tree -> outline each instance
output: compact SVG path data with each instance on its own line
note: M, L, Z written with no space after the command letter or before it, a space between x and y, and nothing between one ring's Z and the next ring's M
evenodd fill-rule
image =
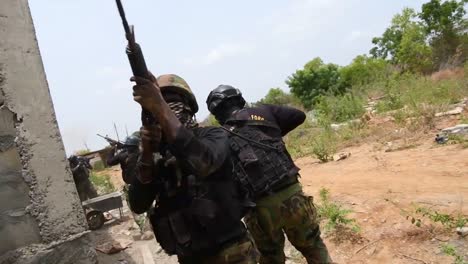
M404 71L409 71L415 73L421 73L425 74L430 73L433 67L432 58L432 51L431 47L427 45L426 40L426 35L424 31L424 27L419 24L414 23L408 26L403 35L402 38L399 49L396 55L398 62Z
M369 84L377 81L382 80L387 77L389 65L384 59L376 58L369 57L365 55L360 55L353 59L352 63L340 69L342 85L347 87L360 86Z
M306 64L302 70L298 70L286 79L286 83L290 88L292 94L299 98L305 108L311 108L316 101L318 96L330 93L337 94L344 92L344 87L340 87L340 79L339 66L332 64L324 64L320 58L315 58Z
M220 125L218 121L216 119L214 115L210 114L203 120L203 121L199 123L200 125L204 127L209 126L218 126Z
M466 60L467 54L468 34L467 36L468 23L465 17L466 13L465 6L468 2L468 0L460 0L462 1L451 0L442 2L439 0L431 0L430 2L423 4L421 13L419 15L425 27L426 34L428 34L430 39L429 41L433 51L433 57L434 63L437 68L442 68L451 64L463 64ZM458 55L458 59L454 57Z
M267 104L282 105L296 105L300 103L298 99L294 96L291 94L285 92L279 88L271 88L268 92L266 96L259 101L259 103Z
M427 27L418 18L422 14L417 14L413 9L405 8L402 13L394 16L390 27L385 31L382 37L373 39L373 42L376 46L369 52L376 58L381 58L385 59L389 58L392 63L399 66L404 71L408 71L416 73L429 73L432 69L432 52L431 48L428 44L428 34Z
M382 36L383 37L376 37L372 39L372 43L376 46L370 50L370 54L375 58L390 59L393 63L397 64L397 58L396 56L399 50L402 39L405 31L410 25L415 23L415 19L417 18L416 13L413 9L409 8L404 8L401 14L395 15L392 19L390 27L386 29Z

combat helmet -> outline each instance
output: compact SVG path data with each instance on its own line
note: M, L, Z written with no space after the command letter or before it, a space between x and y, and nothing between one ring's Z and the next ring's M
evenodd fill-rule
M131 135L126 138L124 143L125 145L130 147L131 146L139 146L141 140L140 139L139 134L138 136L134 134Z
M229 99L234 98L238 98L237 103L238 107L244 107L246 102L244 98L243 99L242 94L240 90L229 85L220 85L212 91L210 93L208 96L206 101L208 109L211 113L214 113L215 109L222 103Z
M195 97L189 86L185 80L179 76L174 74L166 74L158 77L157 80L159 86L161 90L161 92L168 91L174 92L179 94L185 97L188 101L189 106L194 114L198 111L198 105Z

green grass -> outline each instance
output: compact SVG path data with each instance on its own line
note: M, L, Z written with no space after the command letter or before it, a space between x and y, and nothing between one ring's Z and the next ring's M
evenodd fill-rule
M434 130L437 120L435 113L448 110L450 105L458 102L463 98L468 96L468 78L456 78L434 81L427 77L408 74L401 75L395 74L387 80L366 85L365 87L354 87L344 95L332 96L321 96L314 108L318 122L314 123L307 121L284 138L292 157L296 158L313 155L323 162L329 161L335 152L340 149L360 142L371 133L371 128L366 127L365 123L355 124L348 121L361 117L364 112L363 106L367 97L385 96L376 104L376 109L379 115L385 115L389 111L393 112L388 114L393 117L396 125L402 128L406 128L410 132ZM460 138L454 138L453 143L460 144L463 148L468 148L468 142ZM341 123L349 122L336 131L330 129L331 123ZM462 117L459 123L468 123L468 117Z
M344 208L340 205L334 202L330 201L330 195L329 190L325 188L321 188L319 194L321 202L317 205L318 213L320 217L325 223L324 227L325 231L331 231L336 230L337 227L341 227L348 228L355 232L360 232L360 227L356 224L356 220L347 216L353 211Z
M333 156L336 151L336 134L330 128L326 128L321 130L319 134L315 136L312 140L311 149L312 154L316 157L322 162L327 162L333 160Z
M345 122L354 119L359 118L365 113L364 104L364 100L359 96L352 93L348 93L338 96L323 96L319 98L315 108L318 114L319 123L326 124L331 123L329 122L340 123Z
M92 171L90 175L90 180L97 190L100 195L110 193L116 191L115 187L110 180L110 176L106 174L99 174L94 171Z
M455 215L453 214L449 214L421 206L417 206L413 213L407 215L407 219L411 220L412 224L416 224L419 228L426 219L432 223L440 224L447 229L451 229L459 227L463 227L468 224L468 218L460 213Z
M457 252L456 248L452 245L447 243L446 244L442 244L441 247L442 252L446 255L451 256L455 258L453 263L456 264L467 264L467 263L464 258L461 254Z
M104 162L101 160L97 160L99 161L94 162L93 166L93 170L97 172L100 171L104 170L105 168Z

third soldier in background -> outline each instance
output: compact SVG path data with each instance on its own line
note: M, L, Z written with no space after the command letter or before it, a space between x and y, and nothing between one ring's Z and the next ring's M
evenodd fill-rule
M261 254L260 263L267 264L285 263L284 245L285 241L283 230L292 245L303 254L308 263L332 263L325 244L321 239L316 209L313 203L313 198L304 194L298 179L299 168L295 165L284 144L282 137L304 122L305 118L304 112L290 107L270 105L261 105L254 107L246 108L244 98L239 90L229 85L220 85L210 93L207 99L208 109L225 129L229 131L232 151L236 154L236 159L235 171L239 180L252 200L257 204L245 218L246 223Z
M109 153L107 159L107 165L110 166L120 165L122 172L122 177L126 185L131 184L136 177L136 173L138 173L137 164L138 159L140 152L139 153L140 138L139 131L127 137L123 145L121 146L110 143L113 147Z

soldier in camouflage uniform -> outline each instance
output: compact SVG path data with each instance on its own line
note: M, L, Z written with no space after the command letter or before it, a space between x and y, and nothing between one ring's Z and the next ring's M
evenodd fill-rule
M284 245L285 241L283 231L294 247L302 253L308 263L332 263L327 249L321 238L316 209L313 203L313 198L304 194L298 179L299 168L295 166L281 138L304 122L305 114L301 111L287 106L261 105L249 108L244 107L245 102L240 91L232 86L221 85L210 93L207 99L208 109L230 134L231 148L235 154L235 171L248 196L257 204L246 216L245 220L257 247L261 254L260 263L267 264L285 263Z
M178 75L168 74L149 80L136 77L131 78L138 83L134 88L134 99L155 118L156 124L145 123L141 131L142 139L142 149L138 164L139 172L129 190L129 200L132 211L139 213L146 212L155 201L157 205L152 209L149 217L157 240L166 253L177 255L180 263L187 264L255 264L253 245L241 220L245 211L240 202L239 188L234 177L227 134L221 128L211 127L199 127L193 117L198 108L195 98L186 82Z

